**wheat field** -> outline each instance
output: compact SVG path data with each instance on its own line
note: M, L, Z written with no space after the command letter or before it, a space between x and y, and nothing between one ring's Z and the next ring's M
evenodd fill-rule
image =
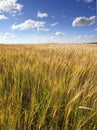
M97 130L97 44L44 44L42 45L0 45L0 130Z

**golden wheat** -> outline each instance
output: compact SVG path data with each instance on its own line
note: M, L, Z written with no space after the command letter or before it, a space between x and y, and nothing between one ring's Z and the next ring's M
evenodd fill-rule
M97 130L97 45L87 44L64 44L66 45L58 44L51 44L45 45L0 45L0 130Z

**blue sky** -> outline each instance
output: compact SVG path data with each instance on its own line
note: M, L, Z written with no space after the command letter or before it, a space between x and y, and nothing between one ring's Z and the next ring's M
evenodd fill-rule
M0 0L0 43L76 43L93 42L97 42L97 4L96 6L97 2L96 0Z

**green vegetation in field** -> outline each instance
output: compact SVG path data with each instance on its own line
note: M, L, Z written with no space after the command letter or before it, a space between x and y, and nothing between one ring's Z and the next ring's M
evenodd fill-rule
M86 44L84 45L76 44L78 45L56 45L51 44L47 45L0 45L0 130L97 130L97 45Z

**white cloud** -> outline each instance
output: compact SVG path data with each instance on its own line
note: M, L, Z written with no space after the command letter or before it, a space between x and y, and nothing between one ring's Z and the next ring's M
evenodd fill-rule
M72 38L72 41L75 43L91 43L89 42L93 43L91 42L97 42L97 36L95 35L78 35L80 36L76 36Z
M47 28L40 28L37 30L42 31L46 31L47 32L51 30Z
M96 37L93 35L80 35L76 38L81 39L94 39Z
M97 31L97 28L95 28L94 31Z
M72 26L75 26L73 27L78 26L88 26L93 25L96 21L97 23L97 16L92 16L88 18L84 16L85 17L78 17L73 21Z
M49 38L55 40L57 38L54 36L52 36Z
M48 17L48 14L47 13L43 13L39 11L38 10L37 17L41 18L46 17Z
M52 23L51 26L53 27L59 24L58 22L54 22L56 23Z
M5 12L13 14L12 13L14 14L21 11L23 7L23 5L18 3L17 4L17 0L0 0L0 12Z
M7 43L16 38L16 35L12 33L8 32L4 32L6 33L0 33L0 42L3 43Z
M1 35L0 36L0 43L4 43L5 41L5 37Z
M60 32L56 32L55 34L56 36L63 35L66 33Z
M8 18L4 15L0 15L0 20L6 19L5 20Z
M12 30L20 29L21 30L25 30L32 29L36 28L38 30L44 28L45 28L45 26L46 22L35 21L31 19L30 19L28 20L27 20L23 23L19 24L15 25L17 24L14 24L11 26Z
M84 42L93 42L97 40L97 37L94 35L80 35L75 38L77 41Z
M84 2L89 3L93 2L95 0L84 0Z
M17 36L14 34L9 32L5 32L3 35L7 38L15 38Z

